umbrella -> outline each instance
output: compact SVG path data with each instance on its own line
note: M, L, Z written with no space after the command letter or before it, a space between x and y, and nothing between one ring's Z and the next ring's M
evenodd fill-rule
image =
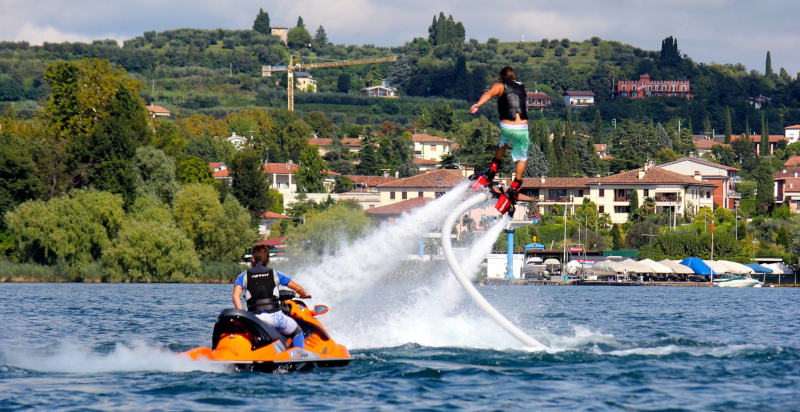
M695 274L705 276L712 275L716 273L701 259L697 257L691 257L683 259L683 260L679 263L690 268Z

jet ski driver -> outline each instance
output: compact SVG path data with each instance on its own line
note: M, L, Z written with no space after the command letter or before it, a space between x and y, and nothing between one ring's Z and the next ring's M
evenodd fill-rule
M285 314L280 307L278 286L285 286L295 291L301 299L310 297L301 286L283 274L267 266L269 259L269 248L264 245L256 245L252 251L252 267L238 276L235 282L232 296L235 308L244 311L241 299L242 292L244 292L248 311L267 324L275 328L284 335L292 336L292 346L302 348L304 344L304 334L295 320Z

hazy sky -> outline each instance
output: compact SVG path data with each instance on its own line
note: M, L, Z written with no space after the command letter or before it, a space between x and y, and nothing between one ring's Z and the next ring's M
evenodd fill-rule
M273 25L294 26L300 14L312 34L322 24L332 42L350 44L401 45L417 36L426 36L433 15L443 11L464 23L468 37L484 41L491 36L503 41L534 40L549 38L581 40L596 36L611 40L616 40L650 50L659 50L662 38L671 35L677 38L680 50L697 62L742 63L750 70L764 71L766 51L770 49L773 69L777 72L783 66L794 78L800 70L800 0L566 0L551 1L529 0L326 0L257 1L253 0L131 0L127 1L69 0L0 0L0 40L25 40L35 44L64 41L85 41L102 38L128 39L148 30L165 30L185 27L241 29L250 28L260 6L268 12Z

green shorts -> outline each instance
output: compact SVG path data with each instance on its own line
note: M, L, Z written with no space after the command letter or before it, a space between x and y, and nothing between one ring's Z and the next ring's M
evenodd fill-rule
M516 162L521 161L527 161L529 145L530 143L528 125L511 125L500 122L501 140L499 146L508 145L512 146L512 160Z

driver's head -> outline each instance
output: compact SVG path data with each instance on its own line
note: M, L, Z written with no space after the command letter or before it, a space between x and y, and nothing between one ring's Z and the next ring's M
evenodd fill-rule
M253 248L252 253L252 263L254 267L256 263L261 266L266 265L269 261L269 248L264 245L258 245Z

